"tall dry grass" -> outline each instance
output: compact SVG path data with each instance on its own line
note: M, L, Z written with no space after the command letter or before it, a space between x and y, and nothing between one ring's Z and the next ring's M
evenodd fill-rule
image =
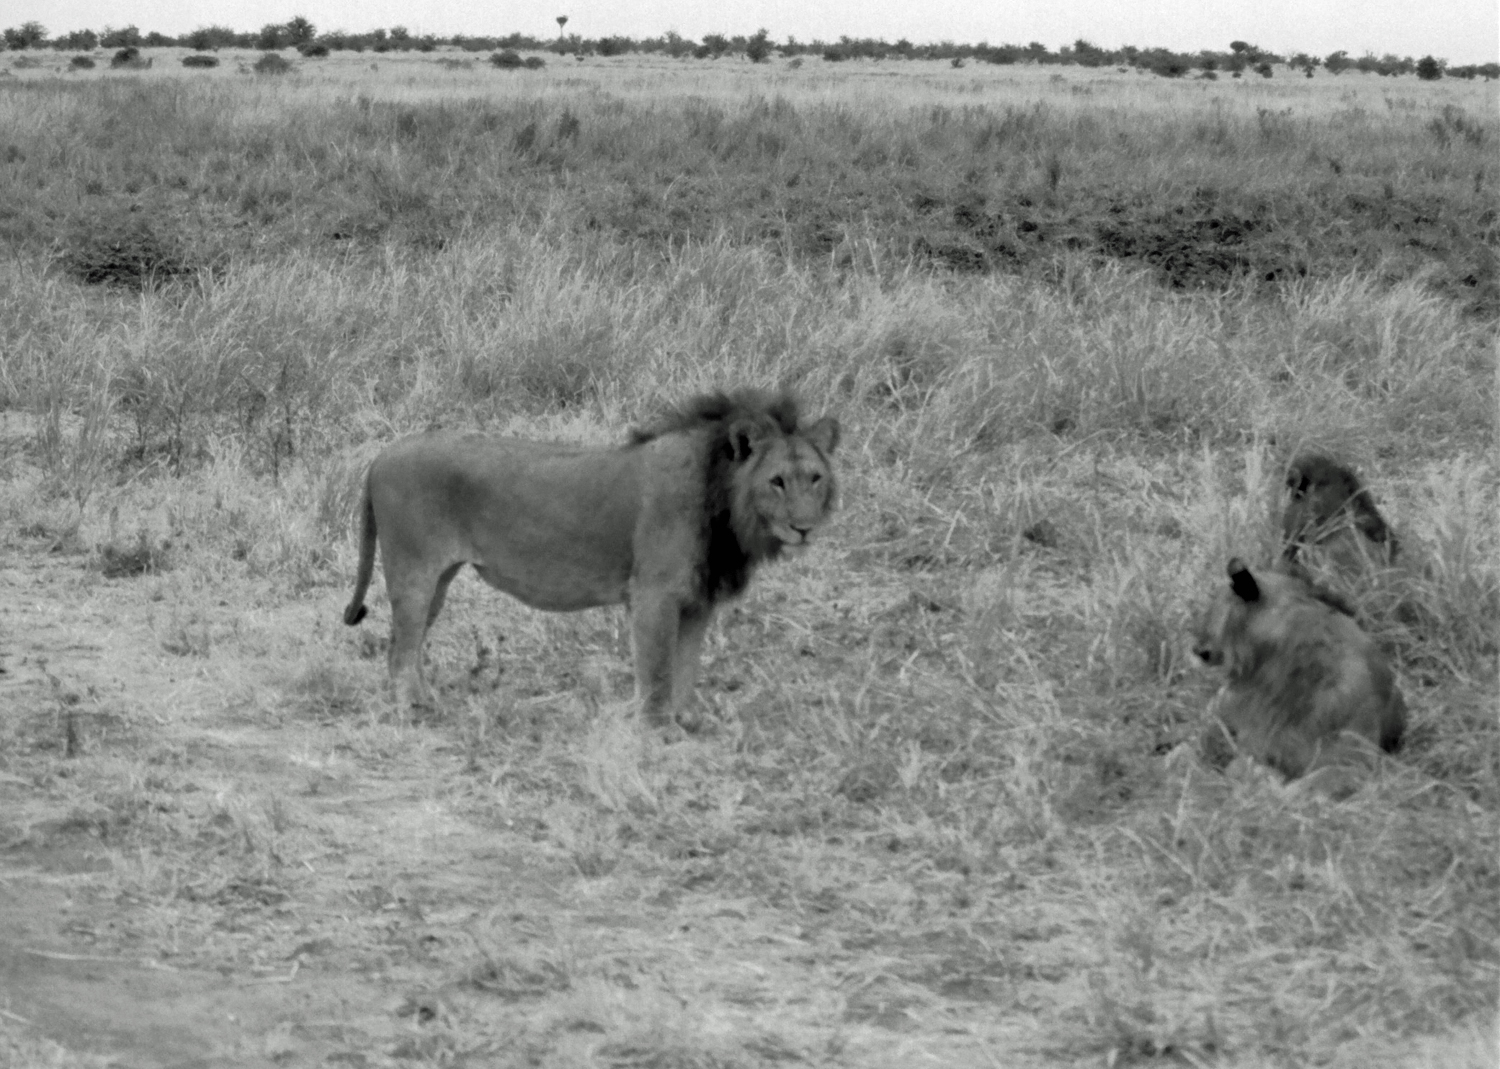
M1062 934L1056 1006L1035 1011L1058 1057L1396 1065L1402 1050L1469 1050L1494 1011L1496 739L1495 321L1484 290L1493 124L1484 87L1338 80L1171 84L1131 75L895 67L728 69L655 61L592 64L532 79L388 60L307 68L273 84L223 68L197 80L168 63L125 80L102 74L66 84L28 74L0 86L0 115L23 157L4 193L10 253L0 261L0 402L28 440L3 462L6 539L74 523L78 547L171 544L169 583L187 607L161 616L162 648L205 664L305 657L286 685L283 715L332 720L372 753L451 728L477 780L463 787L505 820L526 812L597 893L729 893L800 917L811 909L885 956L839 966L875 987L894 976L920 988L912 932L950 951L931 969L1020 978L1036 931ZM843 504L819 556L764 577L710 638L704 692L720 732L705 745L657 751L631 733L617 620L535 615L461 582L432 639L433 672L463 709L459 724L349 726L378 705L379 641L340 630L245 638L213 625L220 591L333 619L354 561L348 528L363 463L389 438L439 422L606 443L671 399L720 384L777 382L841 417ZM1413 710L1408 754L1351 801L1336 805L1258 777L1224 778L1189 758L1214 681L1194 670L1184 636L1230 557L1272 558L1283 461L1306 448L1329 449L1357 465L1418 562L1375 586L1359 610L1392 650ZM193 270L124 287L83 286L69 266L92 248L47 213L186 258ZM1227 269L1171 219L1248 226ZM1476 114L1481 143L1453 134L1445 106ZM1193 266L1184 276L1154 242L1165 232ZM1406 226L1429 227L1425 252L1397 240Z

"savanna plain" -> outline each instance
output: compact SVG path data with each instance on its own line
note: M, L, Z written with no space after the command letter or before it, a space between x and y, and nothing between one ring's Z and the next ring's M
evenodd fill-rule
M1500 957L1497 749L1496 96L1493 83L1358 75L1191 80L1104 69L591 57L508 71L459 53L294 60L290 73L254 74L252 52L195 71L161 48L144 71L0 62L0 610L0 1063L10 1066L331 1065L722 1067L777 1065L1493 1066ZM603 444L704 388L776 383L841 420L841 508L806 555L764 568L709 634L699 690L704 729L667 746L636 722L624 610L542 615L462 575L428 645L434 709L396 711L384 690L387 610L378 580L364 626L340 623L355 567L353 517L363 466L387 441L434 424ZM1284 464L1307 448L1336 454L1359 470L1409 552L1353 591L1359 618L1390 652L1411 711L1406 748L1345 799L1199 759L1205 707L1220 681L1189 655L1193 616L1223 584L1226 559L1273 560Z

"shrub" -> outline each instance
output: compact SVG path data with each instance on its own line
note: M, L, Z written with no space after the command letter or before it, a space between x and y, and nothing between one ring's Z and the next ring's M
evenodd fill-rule
M73 69L92 69L96 66L93 58L86 56L78 55L71 58L69 66Z
M292 70L292 64L285 58L274 52L265 52L252 67L257 74L284 74Z
M545 67L545 60L538 56L530 56L525 59L523 65L526 69L533 70L540 69Z
M209 68L218 67L220 60L215 56L198 53L182 57L181 63L184 67L193 68Z
M148 58L141 57L139 48L129 45L118 50L110 61L111 68L141 69L149 68L152 61Z
M305 58L323 58L329 56L329 47L321 42L316 43L306 43L298 46L298 50Z
M1268 62L1261 62L1255 68L1256 72L1265 78L1271 78L1273 75L1272 65Z
M1419 79L1429 81L1441 79L1443 73L1441 64L1432 55L1427 55L1417 62L1416 73Z
M507 49L492 54L489 61L496 67L502 69L517 69L523 67L523 61L519 54L513 50Z

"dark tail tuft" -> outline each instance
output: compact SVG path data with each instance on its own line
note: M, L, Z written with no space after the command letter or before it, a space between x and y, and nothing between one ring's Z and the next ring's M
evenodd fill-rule
M343 619L346 625L353 626L358 625L366 616L368 611L366 606L362 604L348 606L344 612Z

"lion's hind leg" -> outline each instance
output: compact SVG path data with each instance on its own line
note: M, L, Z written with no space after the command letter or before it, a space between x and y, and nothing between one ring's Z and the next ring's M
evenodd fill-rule
M387 587L391 605L391 636L388 663L398 705L430 706L432 702L423 667L422 653L427 633L441 611L449 585L464 562L451 563L435 576L430 570L422 569L397 579L388 566Z

